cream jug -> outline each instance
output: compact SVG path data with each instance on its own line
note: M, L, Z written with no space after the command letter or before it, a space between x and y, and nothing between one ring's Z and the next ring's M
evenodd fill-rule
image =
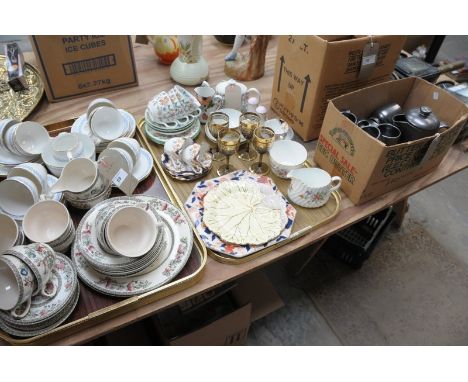
M312 208L320 207L325 204L326 204L332 191L338 190L341 184L341 178L337 176L331 177L329 173L319 168L303 168L301 169L295 169L289 172L287 176L288 178L292 179L288 191L288 196L291 201L303 207Z

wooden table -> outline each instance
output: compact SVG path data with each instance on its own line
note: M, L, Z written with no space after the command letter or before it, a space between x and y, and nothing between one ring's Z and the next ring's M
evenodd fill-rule
M292 242L252 261L238 265L226 265L209 258L203 277L197 284L183 291L106 321L52 343L58 345L67 345L83 343L142 319L186 299L219 286L319 242L338 231L370 215L391 205L397 206L403 212L407 197L468 167L468 156L457 146L453 146L439 167L429 174L360 206L355 206L343 195L342 209L335 220ZM148 101L157 93L174 86L169 74L169 67L159 64L150 46L135 44L135 54L140 86L101 94L101 96L110 98L117 105L128 110L138 118L142 117ZM29 119L48 124L78 116L86 110L87 105L95 96L88 96L73 100L50 104L44 99ZM223 59L229 49L210 36L204 39L204 55L210 66L209 82L213 85L226 78L223 71L224 65ZM270 42L266 60L265 76L258 80L249 82L247 86L259 88L262 95L261 104L269 106L276 53L276 38ZM34 63L34 57L28 56L27 61ZM309 152L313 145L307 144Z

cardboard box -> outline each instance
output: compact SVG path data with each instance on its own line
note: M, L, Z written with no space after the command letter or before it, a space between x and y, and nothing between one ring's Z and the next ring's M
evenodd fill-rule
M185 346L198 345L242 345L246 343L249 329L251 322L261 318L285 305L266 276L261 272L256 272L241 279L234 284L223 287L214 292L210 292L186 301L177 307L171 308L153 317L153 321L163 343L169 345Z
M47 97L50 102L56 102L106 90L111 90L138 85L137 73L133 53L132 41L130 36L119 36L83 35L81 36L31 36L31 42L44 82Z
M342 176L342 189L354 204L362 203L408 183L432 171L442 160L457 137L468 116L468 108L459 100L447 92L428 82L418 78L409 78L376 85L338 97L330 101L316 149L314 159L316 164L333 175ZM376 109L391 102L397 102L406 110L424 105L429 106L438 117L447 123L450 127L438 137L434 136L392 146L386 146L381 142L373 138L341 114L339 110L350 109L359 117L367 117Z
M372 36L372 41L369 36L280 36L278 45L271 106L305 141L318 138L326 110L328 100L349 92L378 83L388 81L405 40L405 36Z

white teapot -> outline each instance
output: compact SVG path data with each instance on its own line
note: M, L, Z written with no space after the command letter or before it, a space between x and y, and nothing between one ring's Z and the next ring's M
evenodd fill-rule
M257 98L258 100L257 104L259 104L261 95L258 89L254 88L249 88L245 85L232 79L220 82L216 86L216 93L222 97L224 101L224 108L230 108L238 110L244 112L247 110L249 98Z

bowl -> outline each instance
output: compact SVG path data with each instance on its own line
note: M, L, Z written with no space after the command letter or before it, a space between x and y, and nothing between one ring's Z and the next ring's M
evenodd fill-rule
M291 170L301 168L304 164L307 158L307 150L303 145L297 142L289 140L280 140L274 142L269 152L270 158L270 162L273 173L277 176L284 179L288 179L287 175Z
M0 207L8 214L21 217L27 212L27 210L39 200L39 193L34 183L29 179L22 177L11 177L0 182Z
M14 246L19 238L20 232L16 221L12 218L4 214L0 214L0 253L2 253L6 250Z

